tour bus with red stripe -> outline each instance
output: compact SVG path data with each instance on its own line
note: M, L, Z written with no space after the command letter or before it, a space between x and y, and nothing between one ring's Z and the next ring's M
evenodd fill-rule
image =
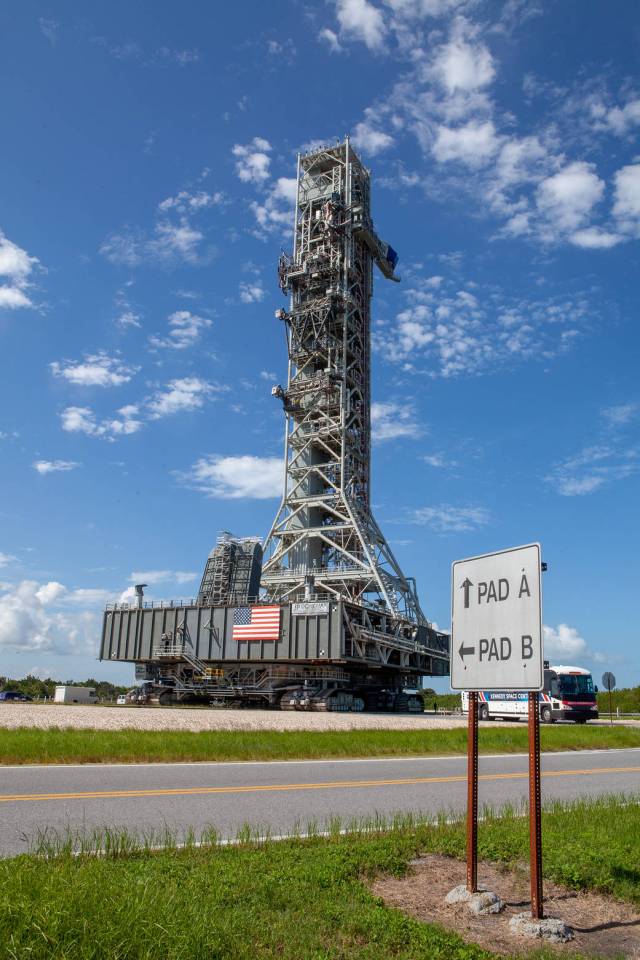
M540 718L543 723L552 723L558 720L572 721L576 723L582 723L598 718L598 712L596 698L597 689L594 685L591 673L583 668L572 666L551 666L545 660L544 669L544 689L538 695ZM528 717L528 692L480 691L478 695L478 716L480 720L501 719L519 719ZM462 712L468 714L468 692L462 692Z

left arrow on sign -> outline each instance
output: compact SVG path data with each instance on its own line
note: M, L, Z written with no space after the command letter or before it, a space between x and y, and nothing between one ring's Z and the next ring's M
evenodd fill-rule
M462 643L458 651L461 658L464 663L464 657L467 655L471 655L475 653L475 647L465 647Z

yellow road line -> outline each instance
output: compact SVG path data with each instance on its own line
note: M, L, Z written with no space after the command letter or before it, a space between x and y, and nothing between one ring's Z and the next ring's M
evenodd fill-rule
M356 780L309 783L196 787L125 790L115 790L55 793L0 795L0 803L28 801L94 799L231 794L353 788L365 788L385 786L464 782L467 775L451 775L414 778L408 778L377 780ZM586 776L640 772L640 766L630 766L549 771L543 772L543 778L560 777ZM478 776L480 781L491 781L528 778L528 771L487 774Z

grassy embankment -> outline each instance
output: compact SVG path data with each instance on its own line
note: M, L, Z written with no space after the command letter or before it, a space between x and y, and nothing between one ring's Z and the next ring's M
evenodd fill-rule
M466 752L466 729L313 731L210 731L204 732L70 729L0 728L0 764L45 763L271 760L459 754ZM640 747L640 730L620 727L554 726L541 729L542 750L548 751ZM480 732L480 750L484 753L514 753L527 751L527 729L525 724L502 727L482 724Z
M57 960L63 958L207 960L412 960L488 960L493 956L437 926L421 923L385 906L369 892L366 881L377 874L404 874L410 859L430 851L464 858L465 831L462 822L436 825L406 825L380 834L361 830L346 836L238 846L126 851L127 843L113 843L113 853L103 857L64 854L44 859L29 855L0 863L0 957ZM565 806L556 804L543 813L544 875L574 888L594 888L640 905L640 805L611 798ZM479 835L479 857L513 864L526 860L528 851L528 819L509 814L482 822Z

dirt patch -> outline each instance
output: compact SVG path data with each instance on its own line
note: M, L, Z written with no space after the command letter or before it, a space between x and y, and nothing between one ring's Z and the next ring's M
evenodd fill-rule
M466 882L466 867L463 862L439 855L431 855L412 862L411 872L402 878L389 877L376 880L372 888L374 894L382 898L386 905L395 907L422 921L434 923L455 931L467 941L503 955L525 954L542 946L541 941L527 940L509 932L509 921L513 915L530 910L530 897L528 867L514 870L489 863L480 863L478 872L480 885L497 893L505 903L504 912L493 916L472 916L464 904L446 905L443 898L453 887ZM565 944L547 948L562 953L578 953L589 956L626 958L640 960L640 914L630 905L595 893L573 891L551 882L544 882L545 916L562 919L574 929L575 939Z

